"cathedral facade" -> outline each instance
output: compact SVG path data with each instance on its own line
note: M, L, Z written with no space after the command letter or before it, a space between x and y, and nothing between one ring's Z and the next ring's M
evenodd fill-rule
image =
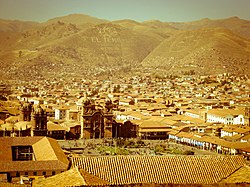
M47 136L48 132L47 127L47 114L45 110L39 105L38 106L34 108L34 107L31 103L27 102L25 102L21 107L20 121L26 121L30 122L31 128L30 135L33 136Z
M112 112L113 106L113 105L110 99L106 101L104 106L96 105L95 105L94 101L87 99L83 102L82 112L81 129L81 138L91 139L106 138L112 138L112 134L113 114L113 110Z

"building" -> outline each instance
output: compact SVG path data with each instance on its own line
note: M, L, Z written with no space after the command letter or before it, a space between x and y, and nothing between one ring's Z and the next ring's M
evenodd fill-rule
M249 107L245 107L244 113L244 117L245 123L247 126L250 126L250 105Z
M138 132L139 126L136 124L130 121L124 121L126 122L122 121L122 122L117 121L113 124L112 129L112 137L119 138L117 137L122 138L137 138L138 136Z
M47 114L45 110L39 105L35 107L31 103L25 102L20 108L20 114L19 116L11 117L7 119L5 124L1 125L0 130L0 136L9 136L13 137L30 136L47 136ZM10 118L14 118L13 120L11 119Z
M34 109L33 109L31 121L32 128L31 131L31 136L47 136L48 132L47 125L47 114L45 110L39 105Z
M162 122L158 120L159 121L155 121L148 119L150 120L146 120L139 124L138 136L143 139L167 139L168 137L168 132L171 131L171 127Z
M246 167L246 164L244 158L240 156L164 156L116 156L110 157L106 156L98 157L72 157L72 168L77 168L83 170L94 178L97 177L105 182L103 185L107 184L115 186L134 184L154 184L154 186L158 184L183 184L190 185L216 184L233 174L240 169ZM245 182L249 182L249 178L245 178ZM89 187L95 183L89 183ZM248 177L250 175L245 173Z
M56 124L50 121L47 124L48 136L55 139L59 140L63 140L66 139L66 128L61 126L61 125Z
M51 176L62 172L68 169L69 162L58 143L53 139L46 137L39 136L41 137L0 137L0 174L7 174L7 178L10 183L13 178L23 176L31 178L35 178L41 176Z
M90 100L86 98L84 102L82 113L81 128L81 138L91 138L89 139L96 138L112 138L112 134L113 114L112 110L113 106L111 100L107 100L105 104L105 106L95 105L94 101Z
M217 122L225 124L240 124L244 125L244 112L240 110L234 110L226 109L222 110L216 109L212 109L207 112L206 121L209 122L213 122L211 123Z
M62 120L66 118L66 113L67 109L62 107L58 107L60 108L55 108L55 119L58 120Z

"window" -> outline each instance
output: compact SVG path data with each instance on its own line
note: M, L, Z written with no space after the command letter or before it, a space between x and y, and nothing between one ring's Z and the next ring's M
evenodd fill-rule
M41 174L44 176L46 176L46 172L45 171Z
M28 161L33 159L33 150L32 146L12 146L12 160L15 161Z
M52 171L52 175L55 175L55 171Z
M33 175L36 176L37 176L37 172L33 172Z
M28 172L25 172L25 176L28 176Z

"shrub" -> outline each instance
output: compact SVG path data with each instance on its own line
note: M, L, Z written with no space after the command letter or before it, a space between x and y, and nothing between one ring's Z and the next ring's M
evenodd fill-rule
M194 151L188 150L186 150L186 152L185 150L183 154L186 155L194 155Z

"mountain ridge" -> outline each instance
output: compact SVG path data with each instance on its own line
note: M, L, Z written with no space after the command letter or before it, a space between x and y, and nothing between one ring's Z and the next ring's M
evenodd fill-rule
M150 20L142 22L127 19L112 21L105 20L85 15L77 14L54 18L42 23L4 21L10 25L14 23L17 24L12 30L0 31L0 55L1 61L0 68L0 72L6 79L39 78L57 77L66 76L93 76L97 77L122 75L127 76L131 75L135 71L147 71L142 68L157 70L155 68L161 68L168 73L186 73L192 70L193 73L199 74L231 72L237 73L246 74L250 67L249 60L249 37L248 25L249 21L233 17L227 19L213 20L207 18L189 23L180 23L162 22L158 20Z

